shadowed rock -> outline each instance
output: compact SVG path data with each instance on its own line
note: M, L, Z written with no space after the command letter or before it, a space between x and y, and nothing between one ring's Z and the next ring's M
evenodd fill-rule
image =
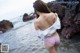
M29 16L26 12L23 16L23 21L25 22L31 20L35 18L34 13L31 13Z
M71 38L72 36L75 37L76 35L76 34L80 37L78 34L79 34L80 30L80 2L75 4L76 3L71 3L73 4L69 3L63 4L65 3L61 4L63 3L52 2L50 2L47 4L49 8L50 8L52 12L57 13L58 13L59 17L61 21L61 29L59 30L58 31L59 34L62 35L67 38Z
M65 11L65 8L67 7L60 5L62 4L56 3L55 1L53 2L49 3L51 2L47 3L47 4L51 11L55 13L59 13L58 14L61 20L62 18L65 14L64 15Z
M0 21L0 31L5 32L10 29L14 27L13 26L12 22L11 22L7 20L2 20L4 21Z

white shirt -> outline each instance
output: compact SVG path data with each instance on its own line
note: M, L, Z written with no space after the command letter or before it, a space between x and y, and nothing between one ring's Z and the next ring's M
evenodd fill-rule
M43 31L39 29L37 30L36 31L39 37L40 36L42 38L44 38L46 36L51 36L52 33L56 32L56 30L61 28L60 20L58 16L57 19L53 25L52 25L48 28Z

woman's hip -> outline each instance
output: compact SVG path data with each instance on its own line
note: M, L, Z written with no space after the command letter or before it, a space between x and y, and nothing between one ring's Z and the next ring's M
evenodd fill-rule
M58 33L56 33L50 37L45 37L44 40L45 44L50 45L60 44L60 38Z

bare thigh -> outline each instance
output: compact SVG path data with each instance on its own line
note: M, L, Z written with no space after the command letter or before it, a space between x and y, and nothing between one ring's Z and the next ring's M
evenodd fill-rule
M46 45L45 43L45 47L48 49L49 53L57 53L57 48L58 50L59 45L55 45L51 46L52 45Z
M55 48L56 51L59 46L59 44L51 45L44 44L46 45L44 46L48 49Z

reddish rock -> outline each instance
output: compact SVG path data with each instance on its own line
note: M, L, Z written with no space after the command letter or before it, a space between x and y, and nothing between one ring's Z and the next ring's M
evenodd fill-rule
M0 31L5 32L10 29L14 27L13 26L12 22L11 22L7 20L4 20L0 22Z
M63 35L67 38L69 38L76 35L76 34L80 32L80 13L77 13L79 12L74 10L73 14L72 12L71 14L72 10L70 9L66 11L65 10L65 15L62 21L63 28L62 31L62 35ZM76 5L76 7L77 7L77 6Z
M23 20L24 22L27 21L31 20L35 18L34 13L31 13L29 16L26 12L23 16Z
M59 34L62 35L67 38L71 38L72 36L75 37L76 35L76 34L80 37L78 34L80 34L80 3L73 4L69 4L65 3L67 4L64 4L60 3L62 4L55 2L50 2L49 1L48 6L51 10L53 12L54 12L58 13L61 23L61 29L59 30L58 31Z
M58 14L60 18L61 20L65 14L64 15L65 11L65 6L64 6L60 4L55 2L51 2L50 4L50 2L47 4L51 11L55 13L59 13Z

